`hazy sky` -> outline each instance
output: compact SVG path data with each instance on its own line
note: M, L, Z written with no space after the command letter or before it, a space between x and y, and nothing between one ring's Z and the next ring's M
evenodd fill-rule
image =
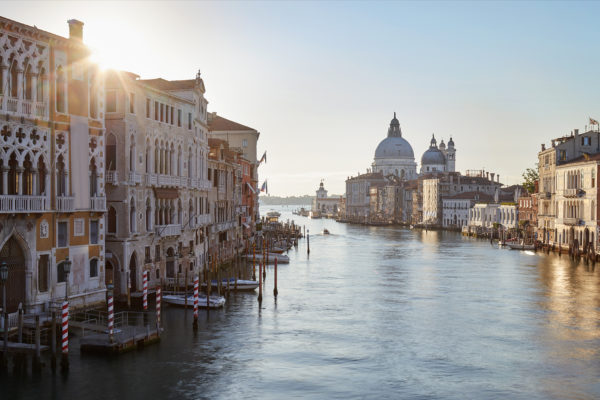
M385 137L392 114L396 110L404 136L412 145L418 163L433 133L447 140L452 134L457 148L457 170L484 169L499 173L504 184L519 183L522 170L535 164L540 144L570 132L574 128L584 129L589 117L600 118L600 27L600 4L589 2L350 2L147 2L2 2L0 15L68 37L67 19L76 18L84 22L84 41L97 52L104 65L130 70L146 78L191 79L199 68L206 83L209 110L260 130L259 157L266 148L269 162L260 166L260 179L268 178L271 195L314 194L321 177L330 193L344 193L346 177L370 167L377 144Z

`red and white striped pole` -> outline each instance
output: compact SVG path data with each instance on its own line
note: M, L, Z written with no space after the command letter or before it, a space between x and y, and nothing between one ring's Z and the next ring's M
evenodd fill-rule
M198 326L198 309L199 303L198 305L199 299L199 278L196 276L194 280L194 315L193 328L196 330Z
M161 287L157 285L156 292L156 310L157 324L157 328L161 329L160 328L161 312Z
M108 329L109 339L111 343L114 341L114 313L113 294L113 290L112 285L108 285L108 297L107 301L108 311Z
M62 303L62 351L61 366L63 370L69 370L68 351L68 331L69 309L69 304L67 300Z
M143 271L143 309L146 311L148 308L148 271Z

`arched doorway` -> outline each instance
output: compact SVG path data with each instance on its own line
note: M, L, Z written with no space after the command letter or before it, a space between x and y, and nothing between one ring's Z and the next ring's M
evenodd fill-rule
M114 284L114 268L111 262L106 260L105 265L105 285L112 284Z
M129 270L131 287L131 291L135 292L136 290L137 292L137 259L135 251L131 256L129 266Z
M169 278L173 278L175 277L174 258L174 251L172 247L169 247L167 251L166 272L166 277Z
M6 262L8 269L8 279L6 283L7 313L17 312L19 303L25 305L26 297L26 269L24 252L16 239L12 236L4 245L0 251L0 263Z

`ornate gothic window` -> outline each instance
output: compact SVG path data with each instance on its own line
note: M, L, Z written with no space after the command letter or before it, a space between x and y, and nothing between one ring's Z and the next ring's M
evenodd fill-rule
M65 97L66 89L66 82L65 73L60 65L56 72L56 108L57 112L65 113L66 109L65 105L66 95Z

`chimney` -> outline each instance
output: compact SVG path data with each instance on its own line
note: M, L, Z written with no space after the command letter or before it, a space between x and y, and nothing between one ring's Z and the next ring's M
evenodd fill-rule
M69 25L69 38L71 39L75 39L79 41L83 41L83 27L84 23L75 19L71 19L67 21Z
M499 176L501 175L497 174L497 183L499 183Z
M495 173L491 173L491 180L493 183L494 179Z
M486 172L486 179L489 180L489 172Z
M541 151L544 151L545 149L545 144L541 144Z
M579 133L579 129L574 129L574 136L577 136Z

